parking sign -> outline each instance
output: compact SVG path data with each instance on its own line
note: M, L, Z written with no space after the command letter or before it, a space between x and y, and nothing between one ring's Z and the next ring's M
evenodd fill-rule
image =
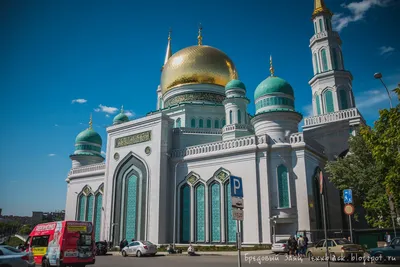
M231 193L231 197L234 197L243 198L243 193L242 178L234 176L230 176Z

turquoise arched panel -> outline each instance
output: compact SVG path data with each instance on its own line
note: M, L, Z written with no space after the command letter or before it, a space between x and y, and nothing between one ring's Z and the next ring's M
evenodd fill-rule
M317 26L316 22L314 22L315 34L318 32Z
M214 183L211 187L211 238L211 242L221 242L221 197L220 186L218 183Z
M320 100L320 96L316 94L315 97L316 104L317 110L317 115L321 115L321 111Z
M217 120L215 120L214 124L214 128L218 129L219 127L219 121Z
M196 121L193 117L193 119L191 119L191 127L194 128L196 127Z
M85 214L86 200L86 196L82 194L81 194L79 198L78 209L78 217L77 217L79 221L85 221Z
M87 199L87 203L86 216L86 221L88 221L92 222L93 220L93 212L94 196L91 194L90 194Z
M222 126L223 128L226 124L226 120L224 118L222 121Z
M282 208L289 208L289 191L288 176L288 172L287 168L283 165L280 165L277 170L278 176L278 183L279 207Z
M203 128L204 127L204 123L203 119L200 119L199 122L199 128Z
M189 243L190 242L191 230L191 197L190 188L188 185L184 185L181 189L181 242L185 243Z
M176 128L180 128L181 126L181 118L178 118L176 121Z
M233 124L233 116L232 113L233 115L232 109L229 113L229 124Z
M341 90L339 91L341 106L342 110L344 109L348 109L348 103L347 92L345 90Z
M323 30L324 32L323 25L322 19L319 19L319 25L321 33Z
M131 240L132 238L136 239L137 238L136 234L137 224L136 217L137 219L137 180L138 180L136 176L132 175L126 180L125 203L126 208L125 221L125 233L126 231L125 237L127 240Z
M201 185L197 186L196 191L196 238L197 242L205 242L205 186L201 184Z
M95 201L95 207L96 205L95 212L95 219L94 223L95 235L95 239L96 241L100 241L101 222L102 201L102 199L103 195L99 193L100 194L97 194Z
M332 91L329 90L325 92L325 97L326 109L327 113L329 113L334 112L334 108L333 97Z
M324 49L321 51L322 63L323 67L323 71L328 71L328 64L327 60L326 49Z
M314 54L314 58L316 69L316 73L319 73L319 64L317 56L317 54Z
M241 112L239 109L237 114L238 118L238 123L241 124Z
M207 119L207 126L206 124L207 128L211 128L212 126L211 125L212 123L210 119Z
M233 219L232 214L231 192L230 187L230 183L228 182L225 186L225 192L226 200L225 198L226 208L226 218L227 234L227 241L230 243L236 242L236 232L237 227L236 220Z

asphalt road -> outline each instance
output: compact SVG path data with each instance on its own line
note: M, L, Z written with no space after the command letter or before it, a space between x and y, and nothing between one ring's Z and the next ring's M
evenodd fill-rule
M189 257L191 256L161 256L136 258L136 257L125 257L108 255L106 256L100 256L96 257L96 263L93 267L129 267L133 266L138 267L175 267L179 266L202 267L211 267L238 266L237 256L207 256L205 255ZM283 255L276 257L273 255L257 255L251 256L251 252L246 255L245 252L242 256L242 266L275 266L317 266L326 267L328 262L311 262L307 259L294 258L290 259ZM339 262L331 262L330 267L358 267L372 265L371 263ZM400 262L396 264L374 265L377 266L400 266Z

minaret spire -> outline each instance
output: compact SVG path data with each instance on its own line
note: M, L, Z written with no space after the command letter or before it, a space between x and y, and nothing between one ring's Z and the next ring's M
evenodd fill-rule
M171 38L172 30L170 27L168 37L168 42L167 46L165 59L164 62L164 66L167 63L168 59L172 56L171 43Z
M197 36L198 41L198 45L201 46L202 44L202 38L203 40L202 33L202 26L200 22L198 30L198 38Z
M274 77L274 70L272 58L272 55L270 55L270 71L271 77Z
M317 15L321 13L328 13L332 15L332 13L326 6L324 2L324 0L314 0L314 10L312 16L315 17Z
M89 127L88 129L92 129L93 127L92 128L93 124L92 119L92 114L90 114Z
M120 111L121 115L122 114L124 113L124 109L122 104Z

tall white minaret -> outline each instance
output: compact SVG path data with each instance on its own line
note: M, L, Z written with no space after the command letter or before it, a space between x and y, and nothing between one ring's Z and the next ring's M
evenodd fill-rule
M168 38L168 42L166 52L164 63L162 69L161 67L161 71L162 71L165 65L169 59L172 55L171 42L171 35L172 31L170 28ZM161 86L159 85L157 89L157 110L162 109L163 107L163 102L162 97Z
M355 103L352 88L352 75L349 71L345 70L341 46L342 42L338 32L333 31L331 22L333 13L327 8L323 0L314 0L314 10L312 17L315 33L310 42L314 74L313 78L308 82L312 88L312 94L313 112L314 116L330 113L355 107Z

